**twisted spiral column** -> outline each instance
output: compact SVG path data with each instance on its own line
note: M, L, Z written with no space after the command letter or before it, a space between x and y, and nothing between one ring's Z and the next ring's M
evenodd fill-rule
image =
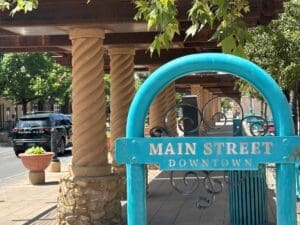
M208 122L210 121L212 114L212 109L213 109L212 105L213 105L211 101L206 107L205 111L203 112L204 116L203 114L205 120ZM209 91L205 89L204 92L204 102L207 103L212 97L212 93Z
M199 108L202 112L202 109L205 103L204 100L205 96L204 92L204 88L202 86L198 85L191 85L191 93L192 95L196 95L197 97L197 104L198 110ZM200 131L204 129L203 124L202 122L200 128L199 126ZM202 117L201 119L203 119Z
M165 90L164 92L166 100L166 105L165 109L166 111L170 109L171 109L167 119L168 119L167 124L168 127L171 131L174 136L177 136L177 121L176 104L176 95L175 88L175 84L174 82L168 86Z
M110 66L111 88L111 101L110 106L111 110L110 117L111 125L110 150L113 159L114 145L115 138L124 137L125 135L125 131L126 121L130 104L133 98L135 90L134 83L134 58L135 52L134 48L118 48L114 47L107 50L110 57ZM114 168L118 173L122 167L119 166ZM113 165L116 166L114 160L113 160Z
M204 91L202 86L198 85L191 85L191 93L192 95L196 95L197 97L197 107L201 110L203 108L204 104L204 93L203 93Z
M72 73L73 78L72 83L72 93L73 125L73 154L71 172L73 176L100 176L109 174L111 169L107 161L106 136L106 112L103 73L104 62L103 55L103 44L104 34L103 30L96 28L75 28L70 31L70 38L72 42L72 64L73 68Z
M217 98L217 112L221 112L222 111L221 106L221 98L219 98L221 97Z
M156 126L163 126L164 122L164 116L166 109L166 101L165 94L164 90L158 94L152 103L150 107L149 116L149 124L150 128L152 128ZM154 67L149 67L149 69L152 73L155 69Z
M212 115L213 115L218 112L219 112L218 109L218 97L217 99L218 96L214 94L213 93L212 98L214 98L213 102L213 106Z
M150 109L149 120L150 126L151 128L157 126L163 126L164 122L165 104L165 96L163 92L161 92L154 100L151 105Z

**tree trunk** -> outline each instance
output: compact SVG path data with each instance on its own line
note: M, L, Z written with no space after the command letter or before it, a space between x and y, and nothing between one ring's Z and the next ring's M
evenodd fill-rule
M261 117L267 118L265 117L264 116L264 101L261 100L260 103L260 111Z
M299 88L299 83L297 83L296 86L296 119L297 123L296 121L297 126L296 135L300 135L300 103Z
M53 112L54 112L54 104L51 102L49 103L50 107L50 111Z
M267 110L268 106L266 102L264 102L264 118L267 118Z
M23 115L26 115L27 111L27 101L26 100L22 100L22 109Z
M69 114L71 113L70 106L70 100L69 96L66 96L64 99L64 103L61 107L61 112L65 114Z
M42 101L38 101L37 105L38 107L37 111L38 110L39 111L43 111L44 109L44 103Z
M294 89L290 90L289 97L289 104L291 109L293 121L294 123L295 131L296 135L298 131L297 126L297 102L296 95L297 91L296 88L297 90L296 86Z
M18 112L18 105L16 103L15 108L15 113L16 113L15 117L15 121L17 121L19 117Z

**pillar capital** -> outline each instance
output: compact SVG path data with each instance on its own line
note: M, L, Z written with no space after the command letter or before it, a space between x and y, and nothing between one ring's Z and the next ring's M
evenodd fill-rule
M71 40L75 39L84 38L95 38L104 39L105 35L104 29L96 27L75 27L70 29L69 35Z
M108 55L135 55L135 48L133 47L117 46L113 46L108 49Z

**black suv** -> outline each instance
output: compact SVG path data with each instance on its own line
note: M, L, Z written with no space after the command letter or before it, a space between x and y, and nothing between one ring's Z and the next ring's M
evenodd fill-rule
M19 153L23 153L26 149L32 146L39 146L43 147L46 151L51 151L51 132L56 131L56 138L57 150L59 154L63 154L66 146L71 145L72 125L70 118L66 115L59 113L48 112L46 113L38 112L21 117L18 121L15 128L13 128L11 134L13 145L14 150L17 157Z

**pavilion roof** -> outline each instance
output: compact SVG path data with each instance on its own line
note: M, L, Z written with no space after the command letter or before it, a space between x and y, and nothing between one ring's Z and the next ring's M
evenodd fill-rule
M11 17L8 12L1 12L0 17L0 51L5 52L52 52L56 57L57 61L67 66L71 66L71 42L69 39L68 33L71 27L82 26L98 26L105 29L105 35L104 46L106 50L111 46L116 46L120 45L136 47L135 64L135 70L143 70L150 65L160 65L174 58L191 53L204 52L216 52L220 51L215 42L207 42L213 31L206 28L194 37L185 39L184 31L190 24L187 19L187 10L190 8L191 0L178 0L177 3L179 11L178 16L180 23L181 35L177 35L168 50L162 50L160 57L155 54L151 57L147 49L156 34L154 31L147 31L147 26L145 22L137 21L133 20L136 10L131 0L94 0L90 3L86 5L86 0L40 0L38 9L26 14L18 13ZM264 25L268 23L277 16L279 11L283 10L283 0L249 0L250 7L250 11L245 17L248 26L252 27L260 24ZM109 58L105 50L105 69L109 71Z

